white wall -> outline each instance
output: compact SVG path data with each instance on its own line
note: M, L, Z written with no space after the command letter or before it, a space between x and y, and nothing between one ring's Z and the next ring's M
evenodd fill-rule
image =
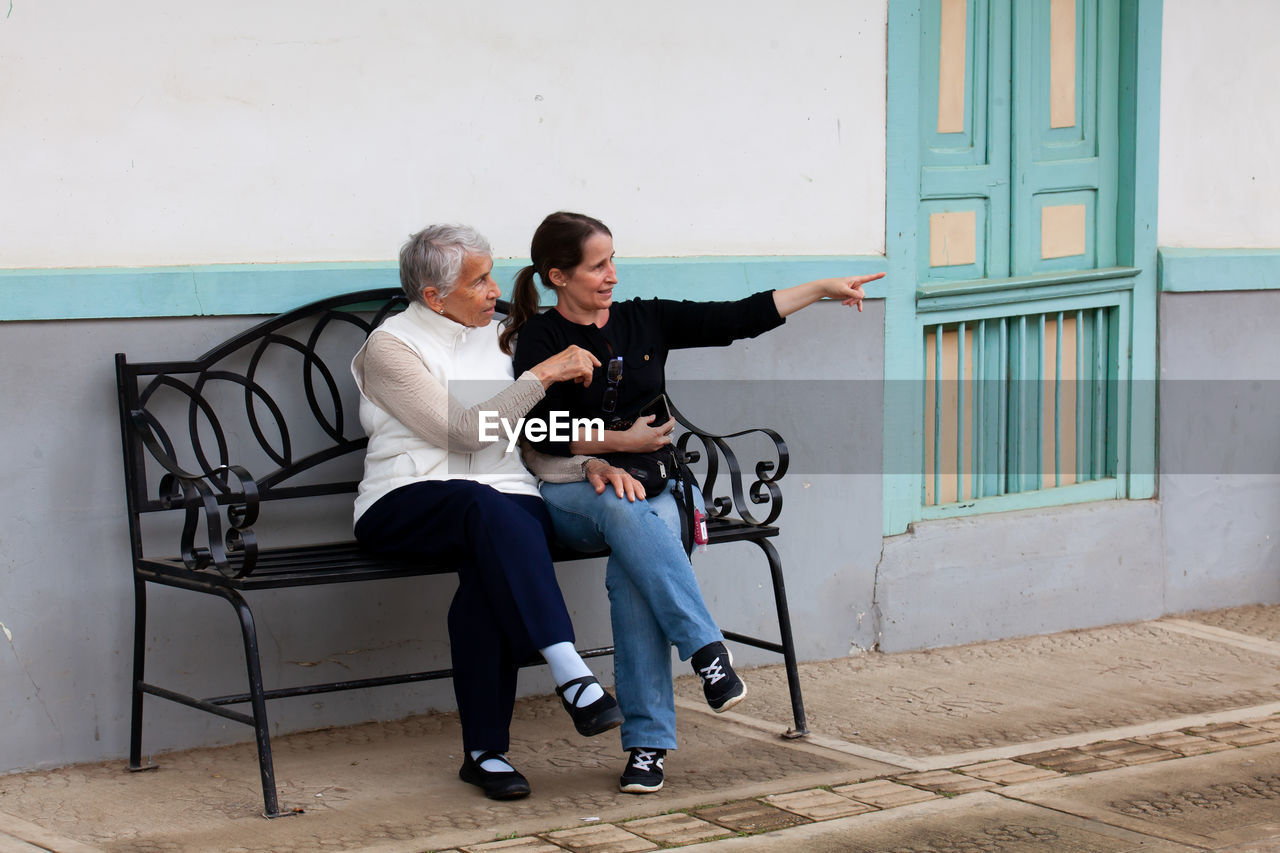
M522 256L536 222L555 208L583 209L610 222L621 255L883 253L886 2L746 2L593 4L582 0L450 4L384 0L363 4L310 0L200 4L129 0L113 3L15 0L0 10L0 268L390 259L406 234L433 220L470 221L488 233L499 256ZM113 351L146 358L189 357L254 321L232 318L0 323L1 399L28 401L26 416L5 434L0 465L10 476L0 495L15 533L0 546L0 697L0 772L121 756L126 751L132 602L111 365ZM802 655L827 657L871 638L855 615L869 608L870 579L879 549L878 480L806 478L797 468L783 553ZM344 674L354 660L373 673L446 662L442 623L422 624L422 597L448 592L447 578L363 592L360 601L320 593L309 612L284 604L261 612L269 677L286 684ZM837 341L855 314L826 305L753 346L753 359L728 350L698 359L701 369L747 379L759 363L805 378L879 377L883 314L875 305L856 317L870 328L837 346L841 359L816 362L803 351L815 339ZM146 637L156 681L203 673L233 692L242 666L229 607L158 592ZM398 715L451 704L445 684L283 702L272 716L277 731ZM775 631L760 560L753 557L750 579L708 561L708 598L734 629ZM249 730L157 700L148 703L145 751L243 739ZM601 644L608 638L597 565L571 593L580 639ZM833 524L849 537L838 565L821 557ZM854 528L838 514L846 501L866 515ZM524 689L546 690L533 675Z
M434 220L469 221L488 233L499 256L524 256L535 224L555 208L579 209L601 217L614 228L620 255L874 253L884 252L885 0L685 3L668 0L613 5L571 0L459 3L230 0L215 4L133 0L110 3L18 0L0 23L0 151L0 268L380 259L393 257L404 235Z
M1163 18L1160 164L1159 241L1161 246L1219 248L1272 248L1280 246L1280 209L1274 200L1280 184L1280 163L1275 154L1276 139L1280 139L1280 103L1274 83L1280 76L1280 55L1273 45L1280 12L1273 0L1223 0L1210 6L1195 0L1165 0Z

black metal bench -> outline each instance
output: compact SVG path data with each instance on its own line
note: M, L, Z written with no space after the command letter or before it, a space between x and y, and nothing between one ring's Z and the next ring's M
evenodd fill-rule
M384 317L405 307L400 289L378 289L321 300L262 322L193 360L137 363L115 355L135 593L135 621L129 770L152 769L141 763L143 694L151 694L251 726L255 730L266 817L282 815L276 792L266 709L267 700L451 677L450 669L265 689L254 618L245 594L263 590L453 573L450 565L413 564L370 556L351 541L269 545L254 533L261 514L286 502L355 494L366 441L355 414L359 400L348 367L355 350ZM780 642L724 631L728 639L784 655L795 726L783 736L799 737L807 733L780 559L771 542L782 503L777 481L787 472L787 445L771 430L750 430L723 437L700 430L676 412L683 429L676 445L694 462L709 509L709 543L753 541L766 555L773 586ZM199 698L147 682L144 669L148 582L220 596L235 608L242 634L248 678L248 692ZM728 441L750 432L769 440L774 457L755 464L755 480L744 491L743 472ZM557 550L557 561L602 556ZM611 654L612 646L582 651L588 657ZM154 529L165 516L172 520L167 531ZM247 703L248 713L227 707Z

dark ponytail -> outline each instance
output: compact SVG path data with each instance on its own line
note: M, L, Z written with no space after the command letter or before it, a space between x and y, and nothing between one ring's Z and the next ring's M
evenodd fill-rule
M594 234L601 233L612 236L611 232L601 221L582 214L566 212L556 212L546 217L536 230L531 243L531 265L524 268L517 275L513 292L512 309L499 336L500 347L508 356L513 353L515 339L521 327L538 312L539 301L534 279L535 272L541 279L544 287L555 290L549 276L550 270L559 269L568 273L581 263L586 240Z
M509 356L513 355L515 337L521 327L539 311L539 297L534 280L536 269L531 265L520 270L515 279L510 311L499 336L499 343L501 351Z

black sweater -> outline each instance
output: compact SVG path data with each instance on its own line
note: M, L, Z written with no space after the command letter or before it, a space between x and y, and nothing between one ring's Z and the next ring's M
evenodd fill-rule
M772 291L764 291L737 301L701 302L638 298L611 305L608 322L601 328L572 322L553 309L531 318L519 333L513 361L516 375L575 344L593 353L600 362L587 389L578 383L560 382L551 386L542 402L528 416L546 418L551 411L564 412L576 418L634 419L642 407L665 390L665 363L671 349L727 345L738 339L753 337L783 324L773 300ZM623 358L623 373L617 385L617 404L614 412L606 415L602 409L608 361L618 355ZM547 441L538 444L539 451L569 456L568 442Z

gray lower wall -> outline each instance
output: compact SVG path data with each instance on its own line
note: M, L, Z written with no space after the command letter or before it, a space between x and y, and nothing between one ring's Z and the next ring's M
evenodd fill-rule
M1160 301L1161 425L1159 498L1163 506L1167 564L1167 612L1178 612L1251 603L1280 603L1280 337L1276 330L1280 317L1280 291L1162 294Z
M878 647L886 652L928 648L1158 617L1164 613L1164 566L1161 537L1161 507L1158 501L1111 501L917 523L908 534L886 538L876 584L876 602L882 633Z
M0 772L120 757L127 754L133 605L112 357L119 350L136 360L192 357L257 321L245 317L1 324L0 344L8 362L0 378L0 394L11 406L0 462L6 475L0 487L6 522L0 536L0 681ZM818 476L814 455L829 451L829 434L802 435L779 384L764 383L747 405L752 422L795 434L795 466L783 482L786 502L777 547L784 560L801 654L808 658L838 656L871 640L857 625L857 614L867 610L879 543L879 478ZM448 577L375 583L354 589L325 588L262 594L255 605L267 681L283 685L449 666L443 614L455 583ZM830 305L812 307L767 336L728 348L674 354L668 375L703 380L879 379L882 348L883 304L874 302L863 315ZM167 589L150 590L147 673L156 681L205 696L243 690L243 658L234 613L224 601ZM285 700L270 705L273 731L283 732L453 707L448 681ZM776 621L765 562L753 545L728 545L695 559L711 609L727 628L776 636ZM149 697L143 750L151 752L250 739L248 728ZM581 646L610 642L601 561L582 561L558 567ZM350 503L311 508L296 521L327 537L350 529ZM880 455L879 409L864 412L858 464L874 468ZM730 410L698 411L697 399L685 407L710 428L730 430L745 426ZM520 676L524 692L550 692L546 670L537 667ZM777 656L744 649L746 662L772 662ZM592 664L607 679L611 663L605 657Z
M808 309L771 334L724 349L673 353L669 369L676 401L695 422L715 431L769 425L786 436L792 455L776 547L783 559L800 657L815 660L877 647L890 652L1149 618L1171 612L1280 600L1280 559L1275 542L1280 511L1280 454L1267 442L1269 381L1280 371L1280 343L1272 331L1280 294L1165 294L1160 301L1162 385L1233 376L1258 382L1229 388L1234 401L1196 407L1162 389L1159 495L1157 501L1113 502L922 523L903 536L882 538L880 477L883 302L870 303L862 316L829 304ZM253 322L252 318L0 324L0 344L8 359L0 391L14 409L2 448L4 528L0 536L0 668L0 772L122 757L127 749L133 608L111 356L118 350L145 359L192 356ZM287 684L449 665L442 610L455 584L449 577L378 583L354 590L319 589L263 595L257 606L268 680ZM223 601L157 589L146 636L152 677L205 695L242 690L243 662L233 613ZM726 629L773 634L776 624L764 560L752 545L730 545L694 558L706 599ZM284 732L453 707L447 682L290 700L271 705L273 731ZM147 703L146 752L249 739L248 729L151 698ZM558 568L582 646L608 643L609 632L600 561L564 565ZM349 505L339 502L296 522L327 530L349 524ZM520 678L524 692L548 692L546 671L534 668ZM772 663L774 655L743 649L745 663ZM608 658L592 664L607 679Z

